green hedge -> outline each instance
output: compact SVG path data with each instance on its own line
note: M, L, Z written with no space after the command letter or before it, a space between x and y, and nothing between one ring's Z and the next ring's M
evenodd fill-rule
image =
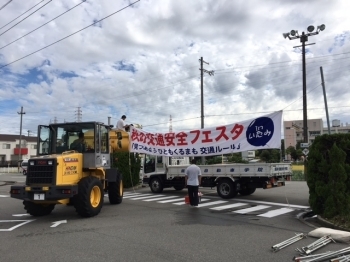
M113 167L117 167L120 173L122 173L123 177L123 182L124 188L129 188L138 185L140 177L139 176L141 164L141 161L138 154L125 152L119 152L117 153L113 153L112 155L113 163ZM130 162L129 160L130 157Z
M342 216L350 214L350 134L336 134L332 135L327 135L317 136L310 148L307 165L307 183L309 187L309 191L310 195L309 199L309 203L313 211L317 214L321 215L326 218L332 218L339 215Z

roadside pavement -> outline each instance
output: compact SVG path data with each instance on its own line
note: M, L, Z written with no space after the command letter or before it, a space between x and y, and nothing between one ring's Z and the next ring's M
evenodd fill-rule
M309 231L308 236L316 238L320 238L324 236L330 236L334 241L339 242L346 243L350 243L350 232L336 226L320 217L321 216L314 215L312 211L306 211L308 212L301 213L298 217L299 220L306 224L316 229ZM142 188L142 184L138 184L133 187L124 189L125 192L131 192ZM4 181L1 178L2 175L7 175L9 174L0 173L0 186L4 186L8 184L8 181ZM17 175L22 173L13 173Z
M313 211L309 211L307 212L301 213L298 217L299 220L308 225L311 227L316 228L310 232L309 231L308 236L316 238L320 238L324 236L330 236L333 240L337 242L346 243L350 244L350 232L335 225L327 221L320 216L316 215L314 215Z

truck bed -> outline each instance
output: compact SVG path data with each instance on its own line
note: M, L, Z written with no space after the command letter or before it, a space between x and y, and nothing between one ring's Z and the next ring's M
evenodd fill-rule
M205 165L198 165L201 170L202 176L213 176L217 177L219 176L242 177L276 177L290 175L292 174L291 165L287 163L255 163L253 164L227 164ZM185 176L185 170L190 165L179 165L175 166L167 166L167 178L171 179L172 177Z

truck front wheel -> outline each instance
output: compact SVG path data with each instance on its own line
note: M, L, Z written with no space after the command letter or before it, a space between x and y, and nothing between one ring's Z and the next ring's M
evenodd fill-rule
M153 178L152 178L150 182L150 188L153 193L161 193L163 190L163 185L161 179L157 177Z
M224 199L227 199L232 198L236 196L238 192L237 193L236 185L232 180L228 179L222 179L218 182L217 187L217 192L220 197Z
M38 204L28 201L23 201L24 207L24 208L27 212L29 214L33 216L42 216L49 215L53 210L55 206L55 204Z
M103 203L103 187L101 181L96 177L92 176L88 176L81 179L78 184L78 194L74 196L74 200L73 201L76 211L80 216L85 217L91 217L95 216L100 213Z

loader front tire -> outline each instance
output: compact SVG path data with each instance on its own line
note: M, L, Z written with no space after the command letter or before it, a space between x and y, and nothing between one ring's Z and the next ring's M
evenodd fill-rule
M96 177L92 176L88 176L81 179L78 184L78 194L74 196L73 204L78 214L83 217L91 217L95 216L100 213L103 205L103 187L101 181Z
M123 192L124 190L123 185L123 181L121 178L121 176L118 176L117 182L109 182L108 185L108 195L110 204L114 205L115 204L119 204L122 202L123 198Z
M49 215L53 210L55 206L55 204L37 204L33 202L27 201L23 201L24 208L27 212L29 214L33 216L42 216Z

